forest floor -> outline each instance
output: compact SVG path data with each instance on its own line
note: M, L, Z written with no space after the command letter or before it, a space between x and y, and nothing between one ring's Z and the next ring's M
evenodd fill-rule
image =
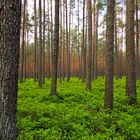
M39 88L37 83L36 83L31 79L19 85L18 100L17 125L18 133L18 140L106 140L124 140L122 139L130 140L140 140L140 81L137 81L137 104L131 106L127 104L127 99L125 95L125 79L115 80L114 83L114 110L110 113L104 111L104 79L100 77L92 83L92 90L90 91L85 90L85 85L80 80L76 78L72 78L68 84L65 80L62 84L58 83L58 97L50 97L50 81L46 79L46 82L43 88Z

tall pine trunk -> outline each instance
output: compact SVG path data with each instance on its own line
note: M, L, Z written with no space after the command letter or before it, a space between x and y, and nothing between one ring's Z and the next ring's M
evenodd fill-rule
M43 81L43 49L42 34L42 0L39 0L39 46L40 50L39 63L39 81L38 82L40 83L38 83L40 87L42 87Z
M126 94L129 98L129 102L130 104L135 103L136 99L136 79L135 62L135 47L134 30L134 10L135 6L134 4L134 0L126 0Z
M85 0L83 0L83 30L82 35L83 33L82 40L82 49L81 54L82 52L81 56L81 60L82 70L82 82L86 81L85 80L85 76L84 75L85 71L85 67L84 64L86 59L85 54L85 30L84 32L85 28Z
M115 0L114 14L114 27L115 35L114 33L115 37L115 75L117 80L119 77L119 67L118 62L119 64L118 60L119 62L119 53L118 46L119 48L118 39L117 26L117 3Z
M50 75L51 71L50 67L51 68L50 64L51 66L51 62L50 58L51 60L50 55L50 16L49 18L50 14L50 8L49 4L50 6L49 0L48 0L48 4L47 2L48 8L47 6L48 10L48 78L50 78L51 74Z
M34 81L37 81L37 15L36 4L36 0L34 0Z
M52 65L53 65L52 73L52 77L51 90L51 96L57 95L57 80L58 66L57 67L58 62L59 46L59 0L55 0L55 21L54 36L54 40L53 55L53 61Z
M86 88L89 90L91 90L91 82L92 78L91 80L92 76L91 78L92 72L91 73L92 65L92 13L91 4L91 0L88 0L87 3L87 9L88 23L88 47L87 62L87 79Z
M2 0L0 3L0 139L3 140L16 140L16 116L17 96L18 76L18 66L19 56L20 36L20 30L21 10L21 0L12 0L6 1L8 0Z
M138 0L135 0L136 10L136 75L137 73L136 78L139 79L140 79L140 60L139 47L139 26L138 22L139 24L138 13Z
M20 75L19 79L20 77L20 82L23 82L24 73L25 63L24 64L25 60L24 62L25 52L25 47L24 49L25 45L25 28L26 18L25 20L26 16L25 17L26 13L25 10L26 12L25 8L26 9L27 0L24 0L23 7L23 15L22 28L22 37L21 50L21 62L20 71Z
M105 55L105 96L104 103L105 109L112 109L113 107L113 77L114 73L113 75L114 68L113 61L114 39L114 10L115 0L108 0L107 3L107 9L106 26L106 38Z
M68 83L70 79L70 69L69 64L70 66L69 53L69 46L68 33L68 11L67 0L66 1L66 55L67 59L66 57L67 62L66 60L67 70L67 79Z
M45 0L43 0L43 46L42 44L43 50L43 84L45 84L45 79L46 75L45 70L45 50L46 44L45 46L46 42L45 44L46 40L45 42L46 38L45 40L46 33L45 35L46 31L46 4Z

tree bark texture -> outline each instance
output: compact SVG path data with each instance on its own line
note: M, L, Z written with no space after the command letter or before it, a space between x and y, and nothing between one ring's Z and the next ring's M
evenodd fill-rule
M87 9L88 23L88 46L87 50L88 48L87 52L88 50L87 59L87 79L86 88L90 90L91 90L91 83L92 71L91 73L92 65L92 13L91 4L91 0L88 0L87 3Z
M134 34L134 8L135 10L134 0L126 0L126 95L127 95L132 99L128 100L133 103L134 101L135 103L136 91L136 78L135 61L135 45L134 41L135 43Z
M105 99L104 101L105 109L109 109L113 108L113 74L114 68L113 61L114 39L114 10L115 0L108 0L107 3L107 9L106 26L106 38L105 55Z
M0 140L15 140L16 138L16 114L17 98L17 94L18 74L18 66L19 56L20 36L20 31L21 11L21 0L1 0L0 5Z
M54 40L53 55L53 61L52 65L53 63L52 76L51 90L51 94L52 96L57 95L57 80L58 66L57 67L58 61L59 47L59 0L55 0L55 23L54 36Z

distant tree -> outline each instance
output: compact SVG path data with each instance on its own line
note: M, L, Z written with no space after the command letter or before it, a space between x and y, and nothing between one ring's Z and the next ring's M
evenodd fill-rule
M59 54L59 62L58 66L59 70L59 75L60 83L62 83L62 44L63 38L62 40L63 35L62 37L63 30L62 25L62 12L63 14L62 8L62 4L61 0L60 1L60 18L59 22L60 30L60 36L58 37L60 37L59 41L60 39L59 44L59 51L60 49Z
M71 73L71 58L70 60L71 50L70 52L71 48L71 22L72 12L72 8L73 0L70 0L69 9L69 29L68 33L69 31L68 38L68 61L69 59L68 72L69 73L68 76L69 74L67 81L70 81Z
M119 77L119 64L118 66L119 62L118 64L119 60L119 52L118 47L119 49L118 39L118 35L117 28L118 30L117 26L118 28L117 23L117 3L115 0L114 12L115 10L114 15L114 30L115 34L114 32L115 38L115 75L117 80Z
M96 79L98 75L98 28L99 24L98 26L99 22L99 8L101 8L101 6L99 5L101 5L99 1L100 0L97 0L96 9L96 22L95 26L96 24L95 28L96 26L95 33L95 39L96 41L95 40L96 43L95 45L96 51L95 55L96 53L95 58L95 65L94 70L95 68L94 73L94 78Z
M139 46L139 23L138 14L138 10L139 6L137 5L139 5L138 0L135 0L136 10L136 75L137 73L136 78L139 79L140 79L140 56L139 49L140 51Z
M87 79L86 88L90 90L91 90L91 79L92 71L91 73L92 63L92 13L91 4L91 0L88 0L87 3L87 11L88 25L88 48L87 46L88 50L87 54L88 52L87 59Z
M67 59L66 57L67 62L66 60L67 70L67 79L68 83L70 79L70 56L69 58L70 54L69 42L69 38L68 34L69 36L68 31L68 4L67 0L65 1L66 9L66 55Z
M114 68L113 61L114 39L114 10L115 0L108 0L107 3L107 7L106 24L106 37L105 54L105 96L104 103L105 109L112 109L113 107L113 74Z
M126 67L126 94L129 98L129 102L130 104L135 103L136 99L136 78L135 61L135 47L134 30L134 15L135 3L134 5L135 1L133 0L126 0L126 64L127 62Z
M51 25L50 26L51 26L51 29L50 29L51 31L50 30L51 34L50 37L51 37L50 42L51 42L50 45L51 47L50 48L51 50L50 51L51 51L51 60L50 60L51 61L51 68L50 69L51 69L51 74L52 74L52 69L53 69L52 67L53 67L52 61L53 62L53 47L54 47L54 42L53 41L54 41L53 35L54 36L53 24L55 23L53 22L53 5L52 5L52 0L50 0L50 11L51 12L50 15L51 15L50 23ZM52 75L51 76L52 76Z
M47 51L48 55L48 78L50 78L51 74L51 61L50 48L50 5L49 0L47 0L48 16L48 41L47 39L48 43L48 47Z
M42 46L43 52L43 61L42 59L43 63L43 84L45 84L45 74L46 76L45 69L45 51L46 47L46 43L45 39L46 41L45 35L46 37L46 4L45 0L43 0L43 41L41 42L43 42Z
M20 30L21 10L21 0L12 0L7 2L7 0L3 0L0 4L0 139L3 140L16 140L16 116L17 96L18 76L18 67L19 57L20 37Z
M62 26L63 30L62 28L62 78L64 81L65 75L64 73L66 72L64 71L65 69L65 30L64 32L65 28L65 9L64 5L65 1L63 0L62 3L63 7L62 18L63 19Z
M78 18L77 21L78 19L78 24L77 29L78 27L77 32L77 44L78 58L78 71L79 75L78 73L79 78L81 78L81 65L80 52L80 0L77 0L78 4L78 10L77 8L78 12L78 15L77 13Z
M36 4L36 0L34 0L34 81L37 81L37 11Z
M22 19L22 36L21 51L21 61L20 72L20 76L19 79L20 77L20 82L23 82L24 74L25 64L25 60L24 62L25 58L25 32L26 18L26 14L27 0L24 0L23 4L22 17L23 21Z
M28 0L26 0L25 13L25 39L24 43L25 41L24 52L24 80L26 80L28 75L27 74L27 55L28 51L27 53L28 49L28 32L29 34L28 29L28 23L29 19L28 12Z
M51 96L57 95L57 80L58 66L57 67L58 62L59 46L59 0L55 0L55 21L54 36L54 40L53 55L53 61L52 65L53 65L52 69L53 67L52 72L52 76L51 91Z
M40 59L39 64L39 81L38 82L40 83L38 83L40 87L42 87L43 81L43 49L42 34L42 0L39 0L39 40L40 54L39 61Z
M93 37L92 41L92 45L93 49L92 53L93 57L92 56L93 60L92 71L92 80L94 78L95 80L96 72L96 55L97 51L96 44L96 0L93 0L93 11L92 9L93 13L93 20L91 21L93 21L92 25L93 23L92 33L93 31L92 36L93 36L92 39Z
M86 57L85 51L86 53L85 48L85 0L83 0L83 30L82 35L83 33L82 38L82 44L81 57L82 73L82 82L86 81L85 80L85 75L84 77L85 69L85 63L86 59L85 55Z

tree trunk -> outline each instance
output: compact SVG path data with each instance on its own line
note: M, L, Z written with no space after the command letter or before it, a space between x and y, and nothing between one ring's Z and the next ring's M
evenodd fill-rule
M30 58L30 53L29 40L29 28L27 28L27 76L28 80L30 77L30 73L29 75L30 69L30 60L29 56ZM28 11L27 10L27 12L28 12Z
M59 74L60 84L62 81L62 36L63 38L62 31L63 33L62 26L62 21L61 23L62 19L62 7L61 9L62 5L61 0L60 2L60 22L59 20L60 24L59 22L60 26L60 35L59 48L60 48L59 55Z
M89 90L91 90L91 79L92 71L91 73L92 65L92 13L91 4L91 0L88 0L87 3L87 8L88 22L88 48L87 63L87 79L86 88Z
M23 82L24 72L25 62L24 64L25 51L25 47L24 49L25 45L25 21L26 23L25 18L25 13L26 9L25 11L26 8L27 0L24 0L23 7L23 22L22 27L23 25L22 30L22 37L21 50L21 60L20 73L20 82Z
M86 26L85 33L85 39L84 43L85 41L84 46L85 46L84 49L84 57L85 55L84 62L84 79L86 79L86 73L87 59L87 27L88 29L87 24L87 16L86 17L86 23L85 28ZM87 13L85 14L87 15Z
M131 104L135 103L136 99L136 80L135 63L135 45L134 40L135 42L134 37L134 10L135 6L134 4L134 0L126 0L126 94L129 98L129 103Z
M62 78L64 81L65 75L65 7L63 7L63 42L62 55ZM64 2L63 0L63 4L64 6Z
M45 12L46 8L46 5L45 7L46 3L45 0L43 0L43 47L42 45L43 49L43 84L45 84L45 79L46 75L45 70L45 37L46 33L45 35L46 27L46 10Z
M24 45L25 43L24 48L24 64L23 71L24 69L23 73L23 77L25 81L27 77L27 69L26 71L27 65L27 21L26 12L25 13L25 20L26 18L25 25L25 30L24 37L25 35L24 40ZM26 11L26 9L24 10ZM27 6L26 7L27 9Z
M37 17L36 4L36 0L34 0L34 81L37 81Z
M95 61L94 74L94 78L97 79L98 73L98 27L99 13L99 0L97 1L96 10L96 22L95 35L95 41L96 39L95 44Z
M24 65L25 63L24 70L24 78L26 81L27 75L27 59L28 55L27 57L28 53L27 51L28 43L28 0L26 0L25 13L25 21L26 19L25 24L25 41L24 54L25 52L24 56L25 54L24 59Z
M43 51L42 36L42 0L39 0L39 40L40 54L39 61L40 59L39 72L39 83L38 83L40 87L42 87L43 81Z
M80 4L79 6L80 1L79 0L77 1L78 3L78 33L77 38L78 48L77 46L78 54L78 75L80 80L81 76L81 73L82 75L81 70L81 66L80 53L80 36L79 38L80 35L80 31L79 33L80 27L79 28L80 24L80 16L79 18L80 14L80 9L79 11L80 6L79 8Z
M59 47L59 0L55 0L55 21L54 36L54 45L53 50L54 48L53 53L53 63L52 76L51 91L51 96L57 95L57 74L58 70L57 72L58 66L57 67L58 61Z
M68 11L68 10L67 6L68 8L67 4L67 0L66 1L66 55L67 59L66 57L67 62L66 60L67 70L67 80L69 83L70 77L70 72L69 67L70 63L69 58L69 47L68 34L68 13L67 15Z
M53 29L53 9L52 0L50 0L51 14L51 46L50 44L51 48L51 74L52 72L53 66L52 62L53 64L53 51L54 44L53 40L54 42L53 35L54 35L53 32L54 34Z
M68 41L68 58L69 62L68 69L69 76L67 80L68 81L70 81L71 73L71 67L70 54L71 42L70 43L71 37L71 13L72 15L71 7L71 3L70 1L70 5L69 18L69 28Z
M51 65L50 67L51 62L50 57L50 17L49 19L50 13L49 0L48 1L48 75L49 79L51 75L50 73L51 71L50 69Z
M92 51L93 58L92 56L93 61L92 70L92 79L95 79L95 73L96 65L95 67L96 63L95 62L96 58L95 60L96 54L96 0L93 0L93 23L92 23L94 28L92 28L92 43L93 51L92 49L93 53Z
M83 30L82 43L82 49L81 54L82 52L81 56L81 60L82 70L82 82L86 81L85 80L84 74L85 72L85 68L84 64L85 60L85 51L84 53L85 49L85 30L84 32L85 28L85 0L83 0Z
M105 55L105 99L104 101L105 109L112 109L113 107L113 73L114 69L113 64L113 58L114 42L114 10L115 0L108 0L107 3L107 9L106 26L106 38Z
M139 50L139 26L138 22L139 24L138 13L138 0L134 1L136 2L136 71L137 77L136 75L137 79L140 79L140 58L139 55L140 57Z
M117 7L117 3L115 0L114 14L114 25L115 35L114 33L115 37L115 75L117 80L119 77L119 67L118 63L119 59L119 55L117 54L119 54L118 50L119 52L118 47L118 39L117 26L117 9L116 11Z
M0 139L3 140L15 140L16 138L16 113L17 99L18 69L19 54L20 38L20 30L21 10L21 0L12 0L8 1L6 0L2 0L2 2L0 2Z

